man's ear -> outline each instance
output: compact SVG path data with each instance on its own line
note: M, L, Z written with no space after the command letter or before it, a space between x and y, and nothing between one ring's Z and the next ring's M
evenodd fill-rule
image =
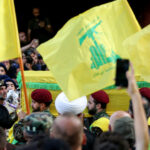
M40 110L44 110L45 108L45 104L44 103L40 103Z
M101 104L99 102L97 105L96 103L96 108L97 110L101 109Z

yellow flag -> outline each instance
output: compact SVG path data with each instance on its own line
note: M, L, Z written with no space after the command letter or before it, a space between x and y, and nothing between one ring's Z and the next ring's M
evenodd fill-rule
M116 59L122 57L129 57L128 53L122 51L122 43L126 38L135 33L141 29L127 1L125 0L117 0L110 3L105 4L92 8L85 12L73 18L66 23L62 29L58 32L54 38L40 45L38 48L39 51L43 57L49 68L52 72L62 90L63 90L70 100L72 100L81 96L89 94L98 90L114 84L114 82Z
M13 0L0 0L0 61L7 60L15 58L21 57L20 49L20 45L18 36L18 32L17 27L16 18L14 6Z
M149 84L146 85L145 80L146 82L150 82L150 49L150 25L148 26L147 26L138 32L132 35L123 42L124 49L130 54L129 57L129 58L133 64L135 72L135 75L139 78L136 80L140 81L144 81L143 83L145 84L146 87L149 87Z

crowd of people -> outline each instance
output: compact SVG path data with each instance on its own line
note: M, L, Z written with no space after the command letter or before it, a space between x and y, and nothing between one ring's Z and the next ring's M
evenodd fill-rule
M19 97L16 96L16 99L7 99L7 92L9 88L15 92L16 88L12 81L7 79L4 83L0 85L0 114L0 150L11 149L23 150L35 148L41 150L53 149L60 150L103 150L147 150L149 143L148 119L149 115L149 111L150 89L145 87L140 89L138 89L134 75L133 68L131 65L131 72L127 71L128 85L127 91L131 99L129 111L124 111L120 110L115 112L110 116L106 113L106 108L109 101L109 97L105 91L101 90L91 94L88 101L86 96L81 97L74 100L70 102L66 95L62 92L56 97L55 102L55 107L59 115L54 117L50 112L50 106L52 102L53 98L51 92L45 89L37 89L33 90L31 94L32 102L31 104L32 108L32 113L29 115L22 111L18 112L16 110L16 103L12 103L12 101L19 101ZM14 140L13 144L9 143L9 140L7 140L7 136L10 128L13 128L13 132ZM91 118L84 118L84 111L87 107L88 111L92 116Z
M61 92L54 100L51 93L51 92L45 89L34 89L31 94L32 101L31 105L32 109L32 114L27 114L21 110L20 101L20 90L17 83L17 75L20 70L18 59L14 59L12 60L4 61L0 63L0 150L28 150L32 149L45 150L136 150L148 150L149 140L148 120L150 116L150 88L145 87L138 89L134 75L134 72L132 64L130 64L130 69L127 73L128 84L127 91L131 99L130 102L129 110L127 111L120 110L115 112L110 116L106 113L106 107L110 100L109 96L103 89L90 94L89 100L86 95L72 101L68 99L64 92ZM29 22L27 33L23 31L19 31L19 36L21 47L24 70L40 70L44 71L48 69L41 56L36 49L39 44L51 38L52 32L52 27L48 19L49 18L41 17L39 8L33 8L33 18ZM55 107L59 115L55 116L51 113L50 106L53 100L55 101ZM11 142L8 136L10 131L10 127L13 131L13 142ZM87 107L90 117L84 117L84 112Z

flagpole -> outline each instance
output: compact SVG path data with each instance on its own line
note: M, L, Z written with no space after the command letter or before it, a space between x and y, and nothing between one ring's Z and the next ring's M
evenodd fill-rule
M24 73L24 69L23 65L22 58L18 58L19 60L20 69L21 71L22 83L23 87L22 85L23 88L25 99L26 106L27 114L30 114L29 101L28 102L27 91L25 81Z
M17 23L15 10L14 1L12 0L8 0L8 4L7 4L9 9L9 13L12 18L10 19L10 23L13 23L13 29L15 33L14 39L15 37L16 39L16 44L18 49L17 50L19 58L17 59L19 59L19 63L21 72L22 81L23 89L25 97L25 99L27 114L31 113L30 112L29 106L29 102L28 100L26 87L24 73L24 69L22 59L21 49L20 46L19 37Z

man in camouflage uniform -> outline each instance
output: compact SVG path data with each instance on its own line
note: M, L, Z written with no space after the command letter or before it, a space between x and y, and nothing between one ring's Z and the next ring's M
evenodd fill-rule
M44 89L38 89L34 90L31 94L32 102L31 104L33 113L34 112L47 112L51 114L52 115L49 110L50 105L52 102L52 96L50 92L48 90ZM19 119L23 119L26 115L25 113L21 111L22 112L18 113Z
M109 116L106 112L106 106L108 102L109 104L109 98L106 92L102 90L96 92L92 94L91 94L88 102L88 106L87 104L89 114L93 115L92 122L90 126L90 132L91 130L94 134L98 135L102 133L100 132L108 131L109 127Z
M23 134L24 138L27 142L28 144L32 139L33 137L41 134L44 134L49 136L49 131L51 127L53 122L53 118L49 113L45 112L36 112L34 113L33 113L27 116L23 119Z
M31 105L32 107L33 112L43 112L47 113L53 118L55 117L50 113L49 108L52 101L52 96L50 92L48 90L44 89L37 89L35 90L31 93L32 103ZM12 143L19 144L24 143L25 139L24 141L23 130L22 132L23 128L23 121L26 116L26 113L25 113L21 111L21 112L18 113L19 119L20 121L16 124L15 125L13 130L13 134L15 138Z

